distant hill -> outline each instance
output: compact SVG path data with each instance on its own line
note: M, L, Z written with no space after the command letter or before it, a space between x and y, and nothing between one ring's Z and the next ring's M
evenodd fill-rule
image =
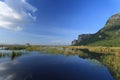
M116 14L110 17L108 21L106 22L105 26L96 33L94 34L85 34L79 35L77 40L72 41L72 45L86 45L90 46L88 45L93 46L120 46L120 13L119 13L117 14Z

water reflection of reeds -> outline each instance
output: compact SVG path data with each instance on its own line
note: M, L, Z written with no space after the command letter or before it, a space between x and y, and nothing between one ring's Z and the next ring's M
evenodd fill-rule
M22 56L22 52L18 52L17 50L17 52L13 51L9 53L6 53L0 52L0 58L8 57L12 60L17 57Z
M114 76L115 79L118 80L120 79L120 48L118 47L89 47L85 46L84 48L84 46L78 47L80 46L72 47L71 46L65 47L67 46L63 47L45 47L47 46L41 47L37 47L39 46L35 47L35 46L28 49L32 50L43 51L53 54L63 54L67 56L72 55L78 55L80 57L87 59L95 59L99 61L107 67L108 67L108 68L113 76Z
M84 54L87 54L87 57L86 58L96 59L106 66L107 68L108 66L108 68L115 79L118 80L120 79L120 53L118 52L113 52L115 53L111 52L111 54L109 51L109 54L107 50L106 49L107 53L106 51L107 54L104 53L106 52L102 53L98 52L98 54L95 50L95 52L92 52L88 50L82 50ZM83 57L81 55L78 56ZM92 51L94 51L93 49Z
M51 54L63 54L67 56L72 55L78 55L80 57L87 59L95 59L99 61L107 67L108 67L108 68L113 76L114 76L115 79L118 80L120 79L120 47L96 47L80 46L74 46L76 47L72 46L74 47L70 46L56 46L58 47L54 46L55 47L51 46L53 47L49 46L30 46L25 48L27 49L25 50L32 51L38 51L42 52L41 51ZM17 57L19 57L23 55L23 53L22 52L18 52L12 51L13 52L9 52L11 53L9 54L0 53L0 57L2 58L3 57L10 57L12 61L13 60ZM20 49L22 49L21 47Z

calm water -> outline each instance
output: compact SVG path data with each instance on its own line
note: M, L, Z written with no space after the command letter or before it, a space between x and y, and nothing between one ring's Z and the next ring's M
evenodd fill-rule
M9 56L5 56L0 58L0 80L114 80L113 78L106 67L102 65L97 61L95 60L91 60L83 59L77 56L78 55L72 56L74 55L70 56L60 55L50 54L39 52L25 52L24 50L23 55L15 57L11 59ZM6 53L3 54L8 54L11 52L9 51L1 51Z

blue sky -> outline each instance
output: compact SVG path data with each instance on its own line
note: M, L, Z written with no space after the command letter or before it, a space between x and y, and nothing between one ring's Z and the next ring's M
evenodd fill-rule
M76 39L79 34L88 33L94 33L98 31L98 30L102 28L111 15L115 14L120 12L120 1L118 0L0 0L0 44L22 44L29 43L33 44L52 45L67 45L71 44L71 41L75 39Z

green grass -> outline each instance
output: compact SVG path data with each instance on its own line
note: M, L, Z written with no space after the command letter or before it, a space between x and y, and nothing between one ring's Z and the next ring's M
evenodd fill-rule
M5 50L22 50L27 48L23 45L5 45L6 49L5 47Z

